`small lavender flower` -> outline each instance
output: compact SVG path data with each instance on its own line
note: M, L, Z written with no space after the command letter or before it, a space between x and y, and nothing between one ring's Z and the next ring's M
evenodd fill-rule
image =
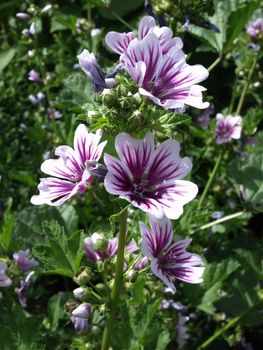
M19 251L14 253L13 256L13 258L16 263L22 272L24 272L35 267L39 265L39 263L33 258L29 259L30 250L28 249L25 250L19 250Z
M252 22L251 22L247 25L246 32L248 34L252 41L256 42L263 38L263 18L259 18Z
M53 108L48 108L47 110L47 114L50 119L54 119L57 120L61 118L62 118L62 113L57 110Z
M45 101L45 94L44 93L40 91L40 92L37 93L37 99L39 103L44 103Z
M33 276L35 273L35 271L31 271L26 277L26 278L21 280L20 282L20 286L19 288L15 288L15 292L17 295L20 304L24 309L27 305L27 300L24 294L31 284L31 280Z
M155 148L153 135L149 132L142 140L138 140L125 133L120 133L115 140L115 147L120 158L120 160L105 153L104 161L108 169L104 182L105 187L108 192L128 201L132 203L134 206L159 218L165 215L172 219L177 219L183 212L183 205L191 201L196 196L198 189L196 185L189 181L182 180L191 170L192 164L188 157L180 158L179 154L180 150L180 144L175 140L167 140L159 145Z
M89 78L91 80L95 93L101 93L104 89L108 87L112 87L113 82L112 79L109 80L105 78L104 74L100 66L99 66L93 53L90 53L88 50L84 49L81 54L77 56L81 68Z
M29 71L28 76L28 80L29 80L33 82L39 83L43 83L43 81L39 74L36 70L33 69Z
M0 287L8 287L12 284L12 280L6 275L7 265L6 263L2 262L0 262Z
M163 299L160 306L161 310L168 310L171 306L173 302L173 300L169 299L171 300Z
M153 273L175 292L175 287L173 281L176 278L185 282L192 283L201 283L204 269L200 255L186 252L186 249L191 242L191 239L182 240L172 244L173 237L173 233L171 221L164 217L162 220L158 220L153 216L149 215L150 229L142 222L139 223L141 234L143 239L141 249L143 255L149 257L151 261L151 268Z
M118 247L118 239L117 237L111 238L113 239L104 240L102 238L99 234L95 233L90 237L86 237L84 240L84 252L87 259L94 263L95 263L99 260L103 261L109 258L117 255ZM138 250L138 248L134 240L132 240L126 247L126 251L128 254L134 252ZM100 239L101 241L103 240L102 245L105 245L105 249L97 249L94 247Z
M77 289L73 290L73 293L76 298L80 298L81 299L85 294L86 293L84 288L82 287L78 287L80 288L75 288Z
M224 215L224 211L216 211L212 213L211 216L212 219L219 219L223 217Z
M180 314L179 314L176 328L177 332L177 336L176 340L178 345L178 349L183 349L189 338L190 337L187 331L185 324L189 319L189 317L187 316L183 316Z
M35 96L31 94L28 96L28 100L33 104L37 104L38 102L37 96L36 98Z
M89 132L84 124L80 124L75 132L74 141L74 149L68 146L60 146L56 148L55 153L59 158L45 160L40 169L45 173L52 176L45 178L41 178L38 187L40 194L31 198L31 203L35 205L47 204L53 206L59 206L74 195L85 192L88 186L93 182L93 178L87 170L86 167L86 161L93 160L98 161L100 158L107 141L100 143L102 132L101 130L97 130L95 134Z
M216 116L216 126L215 130L216 138L216 143L219 144L227 143L232 141L232 139L238 139L241 137L242 125L242 119L240 116L236 116L228 115L225 117L221 114L219 112Z
M210 104L208 108L205 109L201 115L196 118L196 121L202 129L208 129L209 124L211 117L211 116L214 112L214 105L212 104Z
M37 32L37 30L36 23L34 22L30 25L29 29L27 28L22 31L22 34L25 36L30 37L28 38L33 39Z
M29 15L28 13L20 12L19 11L16 15L17 18L26 21L24 20L28 20L30 16Z

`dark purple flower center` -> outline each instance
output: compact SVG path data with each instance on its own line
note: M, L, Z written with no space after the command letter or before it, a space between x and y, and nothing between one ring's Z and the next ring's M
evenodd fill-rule
M144 179L140 179L137 183L135 180L132 184L132 188L131 191L135 196L139 198L143 198L147 192L151 191L150 184L149 179L148 181L145 177Z

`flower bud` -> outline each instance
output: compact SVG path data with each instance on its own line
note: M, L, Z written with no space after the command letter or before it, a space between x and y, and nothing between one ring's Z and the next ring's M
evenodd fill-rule
M64 309L66 313L71 315L73 310L76 309L78 305L76 301L72 300L68 300L64 305Z
M82 287L78 287L80 288L77 288L74 290L73 291L74 296L77 298L82 299L85 294L85 289Z
M90 304L86 303L81 303L77 308L72 311L72 316L82 318L88 318L91 313L92 309L92 306Z
M117 86L116 90L117 96L118 98L122 97L126 97L128 95L129 91L127 87L125 85L121 84Z
M91 331L92 334L95 335L99 335L101 333L101 329L97 326L92 326Z
M87 267L86 268L73 278L73 279L78 285L82 286L84 285L90 280L91 276L91 269Z
M104 292L106 288L105 289L105 284L101 283L98 283L98 285L97 283L95 287L97 291L98 290L100 292Z
M114 93L114 92L109 89L104 89L102 94L102 98L101 99L103 104L104 104L109 108L110 108L114 107L117 103L117 99Z

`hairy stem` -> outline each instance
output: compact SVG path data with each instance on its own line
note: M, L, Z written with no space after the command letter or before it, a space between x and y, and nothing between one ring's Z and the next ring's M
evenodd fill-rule
M220 62L221 62L222 58L220 55L207 69L210 73Z
M108 350L110 343L111 339L112 327L114 322L118 304L121 286L124 266L124 257L126 236L127 224L127 209L122 211L119 217L119 227L118 248L117 259L115 273L114 283L110 299L110 311L106 323L103 336L101 350Z
M239 115L241 111L245 98L249 85L255 69L257 61L257 55L256 55L253 60L248 76L243 88L239 101L236 112L236 115Z
M208 192L214 180L220 164L222 159L223 153L223 151L221 150L216 162L213 169L207 182L204 190L199 200L197 207L197 209L200 209L202 206Z

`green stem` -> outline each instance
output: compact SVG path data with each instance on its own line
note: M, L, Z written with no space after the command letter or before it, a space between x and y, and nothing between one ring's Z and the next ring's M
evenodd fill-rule
M221 150L216 162L213 169L207 182L204 190L199 200L197 207L197 209L199 209L201 208L203 203L210 188L214 180L220 164L222 159L223 153L223 151Z
M204 230L214 226L221 223L228 221L243 215L244 213L245 215L245 211L239 211L241 212L234 213L214 221L204 225L195 230L191 231L190 234L194 234L195 232L199 232L200 230Z
M220 55L208 68L207 70L210 72L221 62L222 58Z
M242 312L240 315L234 318L228 322L225 326L218 330L209 338L196 349L198 350L202 350L206 348L220 336L229 329L233 327L235 325L252 309L258 305L259 304L256 304Z
M124 20L115 12L115 11L111 10L110 11L115 18L116 16L116 20L117 19L129 29L132 31L133 31L133 28Z
M119 298L122 280L124 265L124 258L126 237L127 223L127 209L124 209L120 215L119 220L119 227L118 248L117 259L115 273L114 283L110 299L110 312L106 321L102 342L101 350L108 350L110 343L113 324L115 317L117 309Z
M249 85L255 69L257 61L257 55L256 55L253 60L248 76L248 77L245 84L244 85L239 101L236 112L236 115L239 115L241 111L244 101Z

